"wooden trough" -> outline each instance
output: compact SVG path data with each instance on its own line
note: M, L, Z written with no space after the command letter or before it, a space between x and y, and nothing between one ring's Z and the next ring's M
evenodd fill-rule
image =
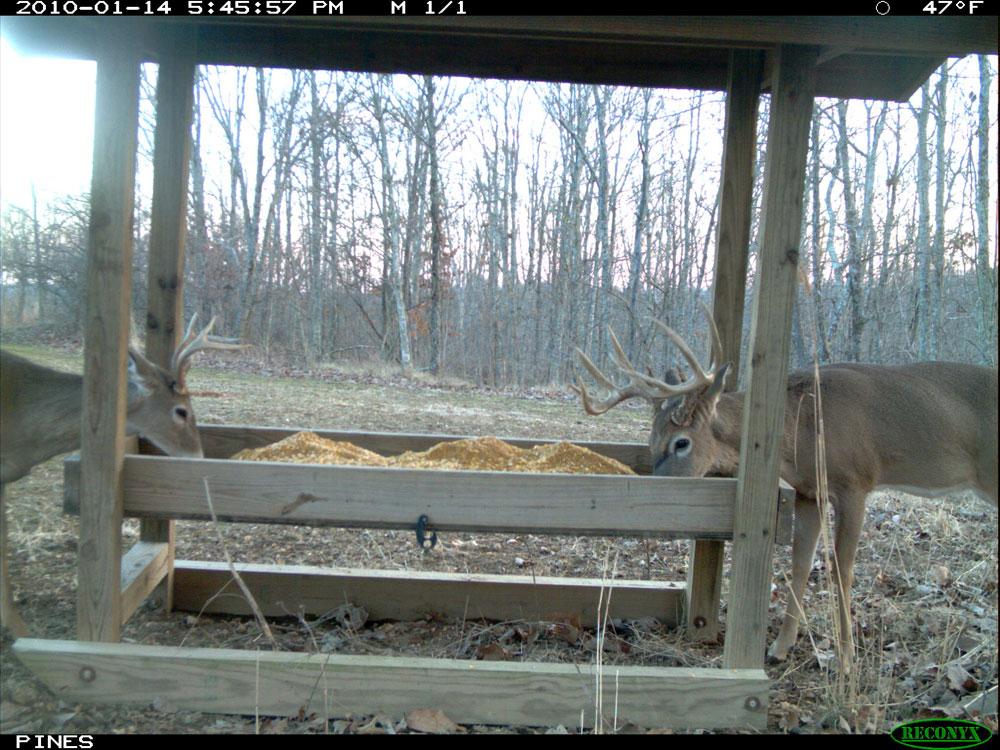
M148 704L154 701L193 711L245 712L250 696L261 713L336 715L381 712L397 715L418 708L445 707L452 720L469 723L594 725L596 704L617 705L618 716L644 726L765 728L768 684L763 671L618 666L605 668L602 681L594 664L500 663L444 659L248 653L243 651L62 643L23 639L14 644L16 653L58 696L75 701ZM533 533L731 540L737 480L428 470L228 461L223 458L243 448L261 446L294 434L294 429L202 426L206 459L179 459L150 455L126 455L122 472L124 516L207 520L206 481L218 520L407 529L425 514L433 531ZM414 620L431 612L449 618L538 621L555 611L580 612L582 626L595 627L601 600L610 619L656 618L670 626L682 625L687 589L683 583L342 569L237 563L237 568L265 616L320 614L346 602L365 607L371 620ZM178 560L173 567L173 608L196 612L247 615L251 609L236 589L227 564ZM165 576L171 566L166 543L139 542L122 560L122 625ZM425 448L456 436L319 431L321 438L347 441L387 456ZM648 448L637 444L581 442L582 446L630 465L636 472L649 472ZM79 499L79 458L66 460L65 509L76 513ZM793 491L784 488L776 505L779 540L789 540ZM555 441L508 439L524 448ZM135 680L136 672L156 673L156 681ZM81 539L81 548L100 545L99 539Z

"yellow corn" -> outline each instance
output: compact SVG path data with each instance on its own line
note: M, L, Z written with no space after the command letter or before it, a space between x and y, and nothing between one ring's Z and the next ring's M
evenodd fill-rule
M350 443L323 439L313 432L303 431L268 446L240 451L231 458L235 460L247 460L434 469L553 473L634 474L631 469L618 461L565 441L541 445L528 449L518 448L494 437L481 437L443 442L421 452L408 451L393 457L385 457Z

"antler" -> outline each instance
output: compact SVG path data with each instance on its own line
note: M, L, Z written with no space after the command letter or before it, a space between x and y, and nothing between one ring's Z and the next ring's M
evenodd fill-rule
M691 380L675 385L664 384L671 392L671 396L687 395L713 383L717 374L718 368L722 358L722 350L720 338L711 312L704 302L700 300L700 306L709 324L711 343L711 354L708 371L704 370L693 353L683 340L676 332L661 321L652 319L674 343L692 368L693 376Z
M183 340L174 351L170 363L170 370L176 377L183 388L188 359L196 352L208 349L217 349L226 350L247 348L249 344L234 344L208 335L214 325L216 317L212 318L207 326L196 335L193 331L197 320L197 312L192 317Z
M610 325L607 329L611 339L613 348L613 357L617 365L629 378L630 384L623 388L616 387L579 348L575 348L576 355L598 383L612 392L607 398L595 403L588 394L582 380L578 380L578 385L569 387L581 396L585 411L592 415L601 415L621 402L634 397L642 397L651 401L665 398L671 395L662 389L670 387L664 382L636 371L621 347Z
M691 380L678 384L672 384L637 371L629 360L612 330L608 327L613 349L613 358L618 368L630 379L630 384L622 389L614 385L578 347L574 350L583 365L600 384L612 392L608 397L596 403L592 401L581 379L572 389L581 396L585 411L592 415L602 414L622 402L633 397L641 397L653 402L685 395L696 391L713 383L722 357L721 342L713 319L707 306L702 302L701 307L709 322L712 352L708 371L702 368L694 354L677 333L659 320L652 319L676 345L695 373Z

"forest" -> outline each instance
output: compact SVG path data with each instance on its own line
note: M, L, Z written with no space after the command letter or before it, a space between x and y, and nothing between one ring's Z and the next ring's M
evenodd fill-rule
M566 383L576 378L575 345L604 367L608 362L606 323L615 331L633 362L661 369L675 355L650 318L666 321L700 352L708 350L697 302L711 300L720 195L724 93L312 71L200 67L195 92L184 289L185 318L218 316L217 332L250 342L257 357L309 367L338 362L378 362L495 387ZM897 363L938 358L997 366L997 57L980 56L945 62L907 103L816 99L812 120L801 233L800 280L793 327L792 366L838 361ZM1 233L3 327L51 323L78 334L83 315L88 196L66 195L45 203L3 205ZM156 68L143 67L134 233L133 329L145 318ZM769 100L761 97L750 266L753 275Z

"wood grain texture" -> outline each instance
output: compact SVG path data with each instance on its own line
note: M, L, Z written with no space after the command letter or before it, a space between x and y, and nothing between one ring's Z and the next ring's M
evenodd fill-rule
M732 373L727 380L726 391L738 390L738 382L750 233L757 114L763 66L762 54L755 50L735 50L730 53L726 106L721 201L713 287L713 316L718 330L723 352L722 362L733 362ZM691 546L687 576L687 631L691 637L708 640L715 638L719 631L719 617L724 551L721 541L696 540Z
M410 15L393 17L321 16L283 18L287 27L326 30L342 29L358 32L368 29L388 31L405 29L410 36L417 36L421 32L449 33L481 39L485 37L527 38L537 42L562 40L640 44L676 44L690 46L760 49L774 48L780 44L803 44L823 46L840 46L867 53L892 51L902 54L935 52L948 55L995 52L998 38L997 28L988 21L955 17L827 16L497 16L462 17ZM244 27L249 24L240 19L219 17L214 19L184 19L200 26L221 26Z
M594 627L598 622L597 610L602 591L610 619L636 619L653 616L670 627L679 623L684 585L657 581L610 580L533 576L496 575L247 564L234 564L265 616L290 616L301 612L317 616L347 602L364 607L371 621L387 620L412 621L431 616L476 620L536 622L560 612L578 612L583 627ZM245 615L251 612L225 563L177 560L175 565L176 585L175 607L185 611Z
M233 650L69 642L22 638L13 645L15 655L62 701L107 704L147 705L156 700L162 707L203 712L288 716L314 713L329 718L376 713L401 716L420 708L441 709L455 722L536 726L593 724L597 681L594 665L467 661L442 659L237 651ZM617 716L645 727L766 729L768 680L763 670L726 670L699 668L603 667L602 700L607 720L617 705Z
M611 490L608 512L617 517L624 513L627 506L614 504L617 499L628 497L632 481L641 480L642 493L648 497L649 487L660 488L653 493L653 502L665 502L664 509L670 515L658 517L653 523L660 528L649 535L684 538L682 530L668 528L675 518L689 516L688 505L710 496L735 490L735 480L715 479L684 479L588 475L555 475L370 468L362 469L356 495L360 502L367 487L370 498L395 495L401 482L399 473L429 471L440 476L428 480L427 487L436 489L439 507L446 511L461 500L441 500L457 493L477 508L476 492L500 493L505 498L511 495L509 481L531 487L537 478L542 483L529 490L543 507L553 491L576 493L593 478L606 501ZM135 502L128 492L123 508L125 515L145 517L205 518L204 488L200 479L192 480L191 472L198 472L201 467L228 465L227 478L235 483L227 512L238 514L242 520L258 520L285 523L303 522L318 525L364 526L364 511L353 512L340 523L330 512L321 517L306 516L291 518L284 514L275 515L273 506L283 499L255 501L252 506L238 501L242 486L252 487L257 477L271 475L265 467L275 466L292 483L284 488L284 497L297 497L302 481L336 483L345 467L252 462L206 461L190 464L176 464L183 459L156 457L152 466L186 488L187 500L173 502L174 487L161 493L161 500ZM400 448L405 445L420 448L439 442L443 436L322 432L323 435L335 435L385 454L392 454L386 446ZM434 502L434 498L421 498L411 491L407 493L406 510L401 519L399 510L385 511L392 500L378 500L366 513L373 525L388 528L413 528L416 520L406 520L423 501ZM261 428L219 428L219 432L226 433L226 445L252 444L258 437L264 444L297 430ZM79 514L78 492L80 465L79 456L70 456L64 462L64 514ZM779 493L777 543L788 543L790 537L793 491L786 485ZM681 525L694 534L693 538L731 538L725 518L731 518L731 512L724 512L723 516L701 529L692 530L689 522ZM716 509L726 503L717 496L707 506L690 512L693 517L717 516ZM633 449L649 452L641 444L594 444L595 448L621 448L619 455ZM555 499L556 506L571 509L584 498L580 496L574 499L561 497ZM650 511L646 509L636 531L648 528ZM614 522L627 535L630 522L626 518ZM685 499L686 488L696 488L695 494ZM529 445L544 441L522 440L520 444ZM240 467L245 467L249 474L242 480ZM536 520L546 522L543 509ZM246 439L238 437L244 429L248 431ZM252 497L257 490L247 489L247 496ZM678 496L672 501L665 499L670 493ZM603 533L598 531L573 533ZM146 488L155 494L155 488Z
M882 17L754 16L648 16L487 16L454 18L420 15L383 17L331 16L269 18L263 25L258 19L215 16L162 19L121 18L113 25L82 18L12 18L5 22L5 35L17 49L36 55L91 59L116 41L108 36L123 33L144 42L143 59L158 62L170 55L178 34L196 39L198 64L212 64L440 75L725 90L728 52L733 49L774 50L779 44L807 44L844 51L820 66L817 95L864 98L885 97L904 102L923 81L922 71L935 69L948 56L997 52L997 23L989 16Z
M188 174L191 144L191 128L193 104L194 63L190 51L179 45L174 54L160 63L157 81L153 165L153 189L149 239L150 247L147 282L146 356L161 367L168 367L171 356L183 333L183 284Z
M139 541L122 557L121 568L121 591L122 607L121 622L123 626L135 611L172 570L172 547L164 542Z
M751 356L743 417L742 439L724 663L726 668L747 668L763 666L775 525L771 503L778 488L778 466L784 426L784 409L790 345L791 316L795 301L806 156L814 90L816 48L780 47L775 56L775 87L771 103L761 225L761 244L753 304L751 335Z
M136 158L139 55L124 44L120 49L108 50L97 60L96 111L88 243L82 443L81 504L78 605L78 635L81 640L118 641L121 621L120 581L121 471L125 437L126 366L132 258L132 228Z
M190 161L194 74L192 40L186 34L175 40L172 54L161 61L158 69L153 164L153 189L149 239L150 245L147 280L146 355L152 361L166 369L184 330L183 311L184 248L186 233L188 166ZM140 540L152 542L162 542L168 545L167 568L162 592L166 610L170 611L173 587L172 568L175 540L174 521L158 519L143 519L140 523Z
M414 528L419 516L428 515L432 529L451 531L477 531L648 536L664 538L729 538L732 532L736 479L704 479L403 469L174 458L138 455L126 457L124 465L125 511L129 516L209 519L205 496L206 478L218 520L384 528Z

